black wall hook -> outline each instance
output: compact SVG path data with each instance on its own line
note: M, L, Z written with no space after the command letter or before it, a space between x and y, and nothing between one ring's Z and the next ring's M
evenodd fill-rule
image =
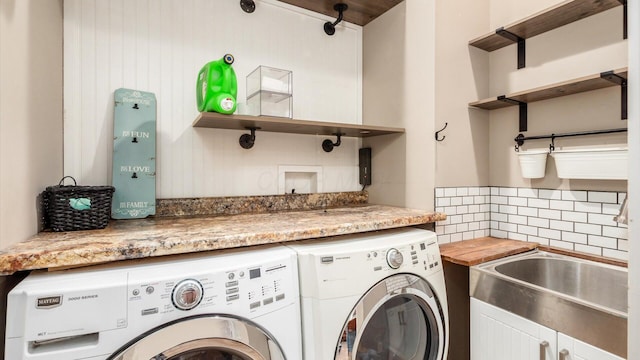
M255 137L256 139L255 132L257 130L261 128L259 127L248 127L247 129L251 131L251 133L249 134L244 134L240 136L239 141L240 146L245 149L250 149L254 146L255 142Z
M240 5L241 9L247 13L253 13L255 10L256 6L254 0L240 0Z
M440 142L444 140L446 137L447 136L443 136L440 140L439 135L439 133L443 131L447 128L448 124L448 122L446 122L444 127L440 130L435 132L435 140Z
M324 140L322 144L322 147L325 152L330 152L334 149L333 148L341 145L341 133L337 133L333 134L336 135L337 139L336 143L334 143L329 139Z
M348 5L343 3L339 3L334 5L334 10L338 11L338 17L336 21L332 23L327 21L324 25L324 30L326 34L331 36L335 34L335 26L343 20L343 12L347 10L348 9Z

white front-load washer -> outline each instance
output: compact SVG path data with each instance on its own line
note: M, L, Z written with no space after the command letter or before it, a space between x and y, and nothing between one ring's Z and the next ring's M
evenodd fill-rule
M413 228L401 228L375 232L314 240L301 241L288 245L298 253L300 287L301 299L304 358L310 360L332 360L336 359L365 360L423 359L446 360L448 349L448 313L445 284L438 244L434 232Z
M82 359L144 360L185 360L190 359L213 360L297 360L302 359L297 261L295 252L281 245L271 245L232 250L158 258L55 272L32 272L8 294L5 359L59 360Z

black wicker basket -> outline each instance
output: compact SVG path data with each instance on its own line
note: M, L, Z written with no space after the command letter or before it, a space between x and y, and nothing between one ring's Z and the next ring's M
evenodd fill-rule
M115 188L111 186L78 186L74 178L66 175L57 186L51 186L46 188L44 202L48 219L47 223L52 231L68 231L98 229L105 228L108 224L110 217L112 196ZM70 186L63 185L65 178L70 178L74 181L74 185Z

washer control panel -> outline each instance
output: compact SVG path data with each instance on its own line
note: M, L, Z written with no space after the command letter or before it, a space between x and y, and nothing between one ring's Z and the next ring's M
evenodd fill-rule
M129 310L129 322L135 317L146 319L161 315L163 318L182 317L186 315L206 313L244 313L257 315L275 310L288 305L293 301L297 301L297 267L294 254L289 258L264 261L264 257L252 264L245 263L240 266L232 262L222 269L219 263L209 260L191 262L188 267L182 268L169 265L129 272L127 299ZM214 265L216 270L212 272ZM187 269L180 271L175 269Z

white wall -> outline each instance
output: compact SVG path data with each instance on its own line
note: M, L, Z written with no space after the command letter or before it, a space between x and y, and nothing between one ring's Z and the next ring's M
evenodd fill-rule
M366 124L405 127L406 134L366 139L365 144L372 147L372 186L370 190L370 202L394 205L423 209L433 209L433 192L435 181L435 144L432 140L435 114L435 55L433 50L435 46L435 1L406 0L366 26L364 30L364 81L363 88L364 120Z
M323 167L323 192L359 190L357 171L357 150L361 140L348 138L330 154L321 150L321 142L326 137L258 132L254 149L244 150L238 144L239 131L192 128L191 124L197 114L195 99L196 74L206 62L221 58L224 53L232 53L236 59L234 66L238 80L238 102L245 101L245 77L260 64L293 71L293 118L361 124L362 27L343 23L333 37L326 36L322 28L324 22L332 19L272 0L257 1L257 10L252 14L243 13L237 1L188 0L136 1L112 0L67 0L65 4L65 90L65 174L76 176L83 185L111 183L113 90L122 87L154 92L158 98L157 196L161 198L267 194L276 194L278 189L278 165L315 165Z
M48 186L57 184L62 174L62 1L34 1L0 0L0 248L25 240L36 233L38 221L36 207L36 197Z

